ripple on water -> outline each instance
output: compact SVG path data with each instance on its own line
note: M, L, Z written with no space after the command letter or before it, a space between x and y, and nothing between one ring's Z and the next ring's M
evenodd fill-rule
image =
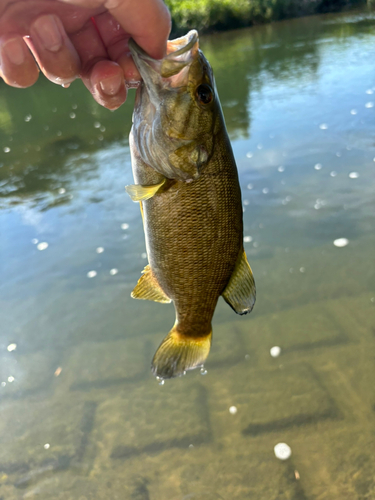
M274 452L276 457L281 460L285 460L289 459L292 453L292 451L290 447L285 443L278 443L274 448Z
M341 248L347 246L349 244L349 240L346 238L339 238L333 241L334 246Z
M42 242L38 244L37 245L37 249L41 251L42 251L48 248L49 244L46 242Z
M270 355L275 358L279 356L281 352L281 348L278 346L273 346L270 350Z

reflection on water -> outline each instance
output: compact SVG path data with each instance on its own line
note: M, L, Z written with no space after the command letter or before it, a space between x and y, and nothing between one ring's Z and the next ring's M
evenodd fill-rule
M374 238L375 144L375 89L373 57L375 19L368 14L356 13L313 17L203 38L202 47L213 66L240 173L244 209L245 247L257 279L258 303L251 316L239 319L221 300L215 314L213 347L204 374L197 372L159 386L149 372L150 358L173 320L173 307L130 300L130 293L145 264L145 246L138 206L125 195L124 186L132 182L128 144L132 102L113 114L97 106L78 82L65 90L41 80L36 87L23 91L2 87L0 91L0 325L0 499L75 499L196 500L295 499L375 499L374 424L375 401L373 352L375 340ZM291 458L279 461L273 448L283 442L291 448Z

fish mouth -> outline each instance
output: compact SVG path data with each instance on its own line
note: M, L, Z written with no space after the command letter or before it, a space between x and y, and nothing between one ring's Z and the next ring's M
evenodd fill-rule
M146 84L151 83L149 79L154 80L157 74L159 78L165 79L169 79L174 76L179 74L183 69L189 66L193 62L197 55L199 47L198 31L194 30L190 30L185 36L167 42L167 55L160 60L151 58L133 39L129 39L129 48L136 66ZM173 79L171 83L176 83ZM157 82L153 81L154 85ZM175 84L171 86L177 86Z

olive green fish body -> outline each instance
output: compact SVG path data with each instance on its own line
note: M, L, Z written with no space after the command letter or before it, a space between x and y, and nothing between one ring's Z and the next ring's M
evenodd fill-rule
M142 201L147 248L150 267L165 294L173 300L176 310L179 331L187 335L198 336L210 333L211 327L211 320L219 297L225 288L232 274L239 253L242 248L242 215L241 196L236 169L229 141L223 137L218 143L218 147L199 179L191 183L180 181L171 182L167 188L146 201ZM145 185L150 182L144 177Z
M140 201L149 263L132 293L132 297L174 303L176 314L176 323L155 354L153 362L153 373L163 378L181 375L187 370L202 365L209 352L212 332L211 323L215 308L220 294L239 315L251 311L255 301L255 283L243 249L243 228L241 194L236 166L221 110L211 69L198 47L197 32L190 32L186 37L171 42L173 51L162 61L154 61L142 52L133 42L130 46L136 63L145 81L138 91L130 142L135 185L126 188L134 201Z

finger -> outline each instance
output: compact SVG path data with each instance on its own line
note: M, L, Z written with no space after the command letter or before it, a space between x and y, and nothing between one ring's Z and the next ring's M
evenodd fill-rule
M168 9L162 0L138 0L135 9L134 4L131 0L108 0L105 4L110 13L115 17L126 32L130 33L131 37L152 57L158 59L164 57L166 50L166 44L171 28L171 21L170 14Z
M157 58L161 58L165 55L166 43L171 27L171 21L170 14L168 9L162 0L137 0L136 6L133 0L59 0L74 5L93 8L103 6L116 18L124 30L131 35L140 46L152 57Z
M123 71L117 63L108 60L108 53L98 32L93 23L89 20L85 25L78 33L71 35L72 41L80 57L82 66L81 73L81 78L96 100L102 105L110 109L116 109L126 101L126 90Z
M96 101L100 104L109 109L114 110L121 106L126 101L127 93L125 85L123 72L121 68L117 63L106 60L98 62L92 69L88 80L83 79L84 83L88 87Z
M31 37L27 42L42 71L48 79L57 84L66 84L70 83L78 77L80 72L81 66L80 59L72 43L67 35L59 18L54 15L45 15L37 18L32 24L30 28Z
M95 23L105 46L110 59L118 63L124 72L125 80L128 86L136 85L141 79L139 72L132 59L128 44L130 35L125 32L120 25L109 12L107 12L95 17Z
M38 78L39 71L34 59L21 36L9 34L1 37L0 40L0 72L2 77L7 84L14 87L25 88L34 84Z

